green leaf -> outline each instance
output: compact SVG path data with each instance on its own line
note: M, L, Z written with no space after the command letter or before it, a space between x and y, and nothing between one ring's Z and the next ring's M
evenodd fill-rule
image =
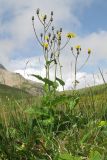
M61 154L58 160L81 160L81 158L79 157L75 157L67 153L63 154Z
M90 154L89 159L92 160L102 160L102 158L101 154L97 151L91 151Z
M42 124L46 126L50 125L54 122L54 118L53 117L49 117L51 118L48 118L42 121Z
M34 119L32 121L32 129L37 125L37 121L38 120Z
M49 84L47 85L54 87L52 88L57 88L58 84L57 83L46 78L44 78L44 80L45 84Z
M34 115L35 114L35 110L31 107L30 107L26 109L25 112L26 113L30 115Z
M88 141L91 135L90 131L89 133L85 134L82 139L81 142L82 143L86 143L87 141L87 139Z
M62 80L56 77L56 79L60 84L60 85L64 86L65 84L66 83Z
M46 78L44 78L45 85L46 84L50 85L48 86L53 86L54 84L54 82Z
M44 78L43 78L39 75L31 74L31 76L35 77L40 80L44 82Z
M49 60L51 61L46 61L46 65L50 65L54 60Z
M69 105L70 109L74 109L77 104L78 104L79 98L78 96L76 99L70 101Z

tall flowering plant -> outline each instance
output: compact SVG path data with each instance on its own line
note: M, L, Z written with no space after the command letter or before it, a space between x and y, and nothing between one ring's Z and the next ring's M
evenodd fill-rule
M63 39L62 32L63 32L62 28L59 28L57 31L55 28L52 24L53 24L53 11L51 11L49 19L48 16L46 14L41 16L40 9L37 9L36 14L37 17L43 28L43 32L38 35L36 29L35 20L35 16L32 16L32 24L34 32L35 35L38 42L42 48L43 53L45 61L45 72L46 70L45 78L44 78L39 75L32 75L34 76L45 83L45 91L49 91L54 90L54 95L58 86L58 82L61 86L62 85L64 91L64 87L65 83L63 80L62 69L62 65L60 61L60 56L62 51L67 45L70 41L71 39L76 37L76 34L72 32L67 33L66 36L66 40L65 44L63 44L62 39ZM73 48L71 49L73 56L74 54L75 60L75 78L74 87L76 90L76 77L77 67L76 69L78 57L81 50L80 46L77 46L76 48L77 52L76 56L73 52L74 52ZM50 70L53 66L54 68L54 80L53 82L50 78ZM60 73L60 77L57 77L57 70L59 66ZM92 50L88 50L89 56ZM81 67L81 68L85 65L86 61Z

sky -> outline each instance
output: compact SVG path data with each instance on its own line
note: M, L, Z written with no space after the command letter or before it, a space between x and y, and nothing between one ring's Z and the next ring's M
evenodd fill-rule
M65 42L65 34L69 32L73 32L77 34L76 38L71 40L70 44L68 46L63 52L61 56L61 62L63 66L63 78L66 83L65 88L69 89L73 86L74 73L73 66L71 69L71 64L74 64L74 60L71 54L70 47L71 46L81 45L82 51L79 60L78 65L78 69L82 64L87 56L87 49L91 48L92 52L89 60L85 67L78 71L77 75L77 79L80 83L78 84L78 88L89 86L91 85L103 83L102 77L99 73L99 67L102 70L105 80L107 80L107 22L106 18L107 8L107 1L105 0L53 0L29 0L31 1L25 0L17 0L19 1L11 0L0 0L0 63L4 65L9 70L13 72L17 72L21 74L26 78L30 79L35 80L34 78L28 75L33 74L39 74L45 77L45 72L43 55L42 50L35 38L32 26L32 22L31 19L34 14L36 18L36 9L40 8L42 14L46 14L49 15L51 11L54 11L54 25L56 28L63 27L63 32L64 40ZM41 27L37 20L36 23L37 32L40 33L42 28ZM51 77L53 77L53 72L51 72Z

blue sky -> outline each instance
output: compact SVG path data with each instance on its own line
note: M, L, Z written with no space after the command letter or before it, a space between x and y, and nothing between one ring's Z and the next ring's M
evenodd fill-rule
M13 0L0 0L0 58L0 63L4 64L9 70L14 71L19 71L22 75L27 61L30 61L30 65L28 67L29 72L34 72L40 73L40 72L44 74L44 68L40 67L39 69L39 58L41 58L41 64L43 65L42 51L39 45L36 41L34 35L31 22L31 18L37 8L40 8L43 13L49 14L52 9L54 12L55 22L54 22L57 27L62 26L64 33L71 31L76 32L78 36L75 40L72 40L71 44L72 46L78 44L82 45L83 51L84 54L88 48L92 48L92 53L91 57L87 66L80 71L79 75L83 75L83 73L90 77L92 73L98 75L98 67L101 67L104 72L107 73L107 22L106 18L107 8L107 1L105 0L53 0L55 1L49 0L30 0L32 1L20 0L17 1ZM71 71L70 70L70 64L68 69L66 63L74 63L70 53L62 55L62 61L66 67L63 71L65 76L64 79L68 82L70 78ZM41 25L37 24L37 29L40 33L40 26ZM83 55L80 59L80 63L82 63L84 59ZM32 59L36 59L34 60L31 62ZM68 47L67 50L68 53Z
M107 1L105 0L97 0L93 1L92 5L88 6L90 7L85 8L82 14L80 16L78 12L74 13L79 17L80 22L81 20L82 26L82 33L88 34L86 33L96 32L102 30L107 30L106 13L107 15Z

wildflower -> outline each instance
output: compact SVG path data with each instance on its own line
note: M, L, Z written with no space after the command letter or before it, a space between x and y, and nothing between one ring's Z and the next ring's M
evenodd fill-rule
M58 40L61 40L61 32L58 32L57 30L57 36Z
M102 127L107 126L107 121L100 121L99 123L99 127Z
M61 32L57 31L57 35L60 36L61 36Z
M40 18L43 22L44 21L47 19L47 15L42 15L42 13Z
M88 52L89 55L91 53L91 49L89 47Z
M23 143L21 146L22 150L23 149L25 148L25 144Z
M45 40L49 41L49 36L45 36Z
M79 45L78 44L75 48L78 50L76 51L81 50L81 46Z
M70 38L75 38L76 36L76 34L71 32L69 32L68 34L67 32L67 36L66 34L67 38L72 39Z
M24 144L23 142L21 146L17 146L16 151L20 151L25 150L26 144L25 146L25 142Z
M43 43L42 46L46 49L48 49L48 43Z

